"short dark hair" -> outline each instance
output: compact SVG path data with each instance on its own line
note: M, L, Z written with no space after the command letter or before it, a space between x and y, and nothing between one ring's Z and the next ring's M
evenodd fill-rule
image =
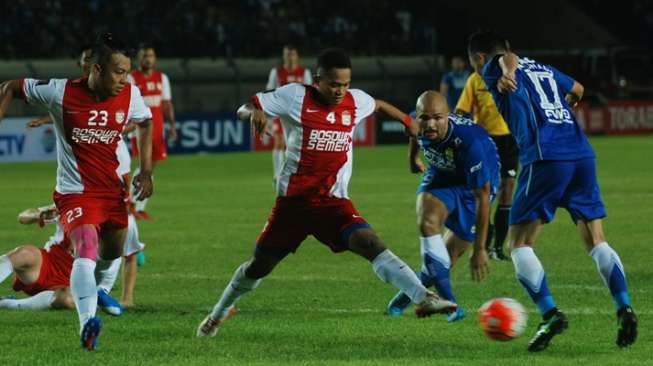
M349 57L346 52L340 49L336 48L332 48L324 50L319 54L317 61L317 74L336 68L344 69L349 68L351 69L351 61Z
M155 48L153 44L148 42L143 42L139 44L138 49L139 51L144 50L150 49L155 50Z
M493 31L478 31L472 34L471 34L468 40L468 52L472 54L477 52L490 54L509 50L509 44L507 40L499 34Z
M92 62L104 66L109 63L113 54L118 53L122 54L130 59L133 54L133 50L127 47L124 43L117 39L110 33L102 33L97 38L95 43L92 48Z

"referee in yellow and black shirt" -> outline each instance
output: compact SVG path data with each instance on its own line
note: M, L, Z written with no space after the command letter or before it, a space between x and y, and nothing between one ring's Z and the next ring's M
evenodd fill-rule
M498 260L511 260L503 251L503 245L508 232L509 222L509 215L518 167L518 147L504 120L498 111L492 96L478 72L484 63L483 56L470 55L470 63L475 72L470 75L455 108L456 113L463 114L471 114L474 121L485 128L495 143L499 154L501 165L501 181L497 197L498 206L494 215L494 223L490 225L487 244L489 257ZM491 240L494 235L494 245L491 245Z

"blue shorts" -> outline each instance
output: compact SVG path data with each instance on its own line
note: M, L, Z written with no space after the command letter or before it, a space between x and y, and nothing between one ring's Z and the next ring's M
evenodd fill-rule
M457 186L442 188L433 188L429 189L429 185L421 184L418 189L417 194L428 192L444 203L448 210L449 214L445 222L445 226L461 239L467 241L473 241L475 237L476 209L476 200L472 191L464 186Z
M606 216L605 208L600 196L600 192L596 176L595 159L592 158L574 161L541 161L533 163L523 168L518 178L517 187L510 214L510 224L524 223L539 219L546 223L552 221L557 207L564 207L569 213L575 224L580 219L588 221Z

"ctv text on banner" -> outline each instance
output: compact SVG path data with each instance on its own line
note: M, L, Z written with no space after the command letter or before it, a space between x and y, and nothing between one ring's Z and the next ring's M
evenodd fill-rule
M55 133L52 125L47 125L31 129L26 128L27 123L32 118L7 118L0 121L0 162L31 161L39 161L52 160L56 159L56 144Z

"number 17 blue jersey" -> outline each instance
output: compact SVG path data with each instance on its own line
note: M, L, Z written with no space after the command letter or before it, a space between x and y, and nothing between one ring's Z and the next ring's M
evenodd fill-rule
M482 76L492 94L498 109L508 125L519 146L520 154L520 163L525 166L534 162L544 160L567 161L596 157L585 135L578 124L576 118L564 97L573 88L574 80L551 66L539 63L527 58L520 58L516 72L517 90L512 93L499 93L497 83L502 74L499 59L502 55L497 55L482 68Z

